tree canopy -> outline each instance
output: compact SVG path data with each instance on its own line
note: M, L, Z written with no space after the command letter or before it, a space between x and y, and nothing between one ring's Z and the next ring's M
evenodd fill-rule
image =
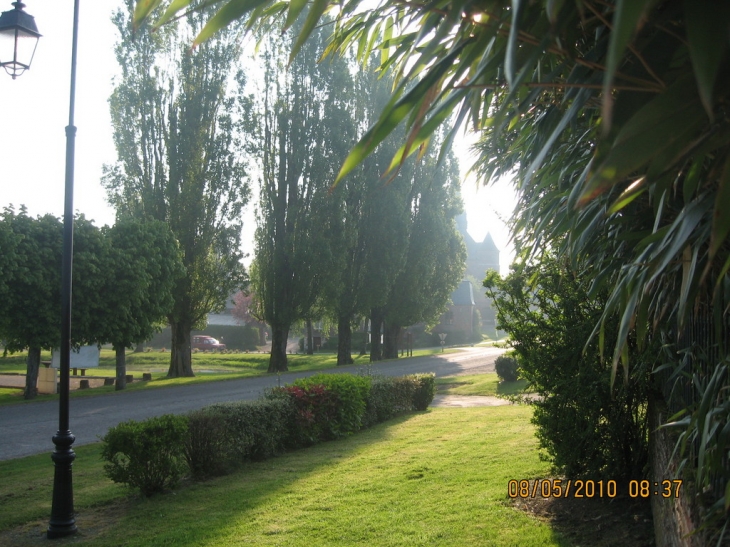
M95 315L89 315L95 326L97 343L111 343L116 354L116 390L124 389L126 382L126 363L125 350L135 344L148 340L165 322L174 304L173 292L183 272L178 246L168 226L160 221L143 221L128 218L120 219L111 227L105 227L102 231L106 244L102 275L104 280L102 306Z
M178 251L165 225L120 222L113 227L100 229L80 215L73 220L75 233L71 343L76 347L83 345L111 343L124 354L124 348L150 336L172 307L171 290L180 272ZM2 313L0 317L0 335L6 352L28 351L25 397L30 398L35 395L41 349L59 348L61 340L58 326L61 321L61 270L63 225L59 219L50 215L35 218L29 217L23 207L18 213L8 207L0 216L0 237L8 259L3 261L2 287L8 287L2 299Z
M168 316L173 335L169 377L192 376L190 331L205 324L208 313L221 310L228 298L246 283L240 247L242 209L250 197L242 140L243 124L250 122L250 102L242 92L246 77L236 69L240 51L235 29L220 34L195 51L189 49L189 40L200 28L205 14L194 13L164 30L162 35L133 31L131 23L133 1L128 0L126 9L115 13L114 22L120 35L115 54L123 72L109 101L118 157L116 165L107 167L103 182L119 219L127 217L167 223L179 245L184 272L178 279L174 292L174 305Z

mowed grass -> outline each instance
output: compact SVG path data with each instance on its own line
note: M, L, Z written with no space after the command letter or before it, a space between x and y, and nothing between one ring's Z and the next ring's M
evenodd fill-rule
M527 380L518 380L515 382L501 382L496 373L484 373L486 374L469 375L438 378L436 380L438 394L459 395L502 396L518 395L524 393L527 384Z
M127 373L134 376L135 380L141 380L144 373L151 373L152 381L128 383L125 389L130 391L242 378L267 375L269 355L262 353L193 353L192 358L194 377L167 379L170 356L169 352L155 352L135 353L129 351L126 356L127 364ZM314 355L288 354L288 367L290 372L323 370L336 367L338 357L332 353L319 353ZM22 352L0 358L0 374L26 374L26 353ZM99 368L87 369L86 374L90 376L115 377L116 373L114 351L102 348ZM0 388L0 405L24 402L22 389L10 389ZM71 393L72 397L95 395L114 392L115 386L106 386L82 391L76 390ZM368 366L370 357L353 354L354 365ZM422 349L413 351L415 357L440 353L440 349ZM57 395L39 395L32 401L41 401L57 399ZM41 358L44 362L51 359L51 352L42 352Z
M113 546L318 546L571 546L545 523L514 509L507 496L508 480L547 476L547 464L539 460L528 406L454 409L438 408L405 416L339 441L330 442L258 463L248 464L238 473L207 482L184 485L174 492L144 500L103 478L98 446L80 447L74 471L78 535L68 541L76 545ZM50 510L52 466L48 456L0 462L0 531L0 544L10 539L23 546L23 538L37 538L45 531Z

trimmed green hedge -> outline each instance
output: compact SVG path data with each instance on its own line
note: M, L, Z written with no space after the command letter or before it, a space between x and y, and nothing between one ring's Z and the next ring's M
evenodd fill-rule
M296 380L293 385L305 389L320 385L336 395L338 403L333 410L333 415L328 417L327 431L329 438L337 438L351 434L361 429L371 385L371 379L367 377L348 374L317 374L312 376Z
M227 474L242 462L248 460L263 460L282 452L286 447L285 441L288 435L291 406L287 401L261 399L254 401L245 401L212 405L188 414L188 434L185 444L185 455L192 477L199 478Z
M282 452L349 435L405 412L427 409L435 394L435 375L423 374L401 377L366 377L347 374L317 374L284 387L271 390L260 400L211 405L183 416L168 415L139 422L125 422L111 429L103 438L102 458L106 460L105 470L110 479L139 489L146 497L171 487L186 473L198 480L230 473L246 461L267 459Z

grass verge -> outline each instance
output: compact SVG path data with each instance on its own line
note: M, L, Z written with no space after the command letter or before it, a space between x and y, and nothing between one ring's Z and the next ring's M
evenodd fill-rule
M505 396L518 395L523 393L527 385L527 380L519 380L515 382L501 382L496 373L484 373L486 374L468 375L438 378L436 380L438 394L453 395Z
M204 483L188 484L174 493L143 500L105 479L96 446L79 447L74 475L79 534L57 543L102 546L122 545L231 546L235 545L326 546L567 546L572 545L546 523L518 511L506 497L509 479L546 476L547 464L539 460L528 406L508 406L495 408L437 409L405 416L343 440L326 443L260 463L249 464L238 473ZM52 468L47 456L0 462L0 545L37 545L42 539L50 510Z

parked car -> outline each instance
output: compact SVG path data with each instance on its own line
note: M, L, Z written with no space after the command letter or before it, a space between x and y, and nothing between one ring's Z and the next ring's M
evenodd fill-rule
M203 351L221 351L226 349L226 345L220 342L216 339L209 336L193 336L192 345L192 349L197 349Z

